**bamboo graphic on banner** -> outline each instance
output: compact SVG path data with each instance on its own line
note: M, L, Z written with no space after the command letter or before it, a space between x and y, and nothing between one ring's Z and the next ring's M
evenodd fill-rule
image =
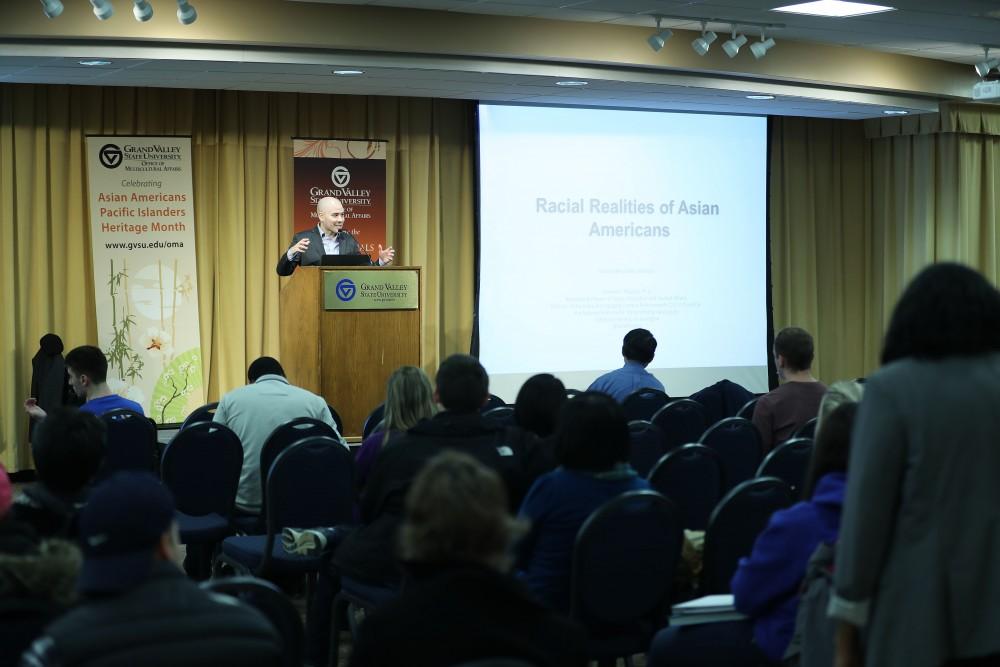
M134 382L141 378L144 363L138 352L132 347L131 338L132 328L137 324L128 306L128 273L126 264L123 259L121 272L115 272L114 259L111 259L108 286L111 299L111 315L112 337L109 348L106 352L108 359L109 367L116 369L120 380ZM118 314L118 300L120 296L123 301L120 320Z

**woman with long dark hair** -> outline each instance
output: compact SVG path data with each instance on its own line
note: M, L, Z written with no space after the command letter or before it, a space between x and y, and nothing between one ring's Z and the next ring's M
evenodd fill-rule
M882 667L938 667L942 665L998 664L1000 649L1000 573L996 566L1000 550L1000 309L1000 292L980 274L965 266L947 263L928 266L910 283L895 308L885 338L882 369L869 378L858 417L836 564L831 614L840 620L838 665L866 664ZM858 645L856 628L866 628L864 650Z

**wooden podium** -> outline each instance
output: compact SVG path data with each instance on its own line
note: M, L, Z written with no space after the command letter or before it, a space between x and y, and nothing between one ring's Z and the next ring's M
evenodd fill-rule
M361 437L364 422L371 410L385 400L386 382L391 373L402 365L421 366L421 308L419 267L299 267L280 287L280 360L290 382L322 396L342 417L345 437ZM416 290L415 302L403 309L377 290L401 288L404 279L409 281L408 291Z

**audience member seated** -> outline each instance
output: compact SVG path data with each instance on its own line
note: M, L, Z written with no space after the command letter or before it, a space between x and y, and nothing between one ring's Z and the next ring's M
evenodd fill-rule
M434 400L444 408L429 419L422 420L403 434L391 439L380 451L361 495L360 512L362 525L336 544L330 567L321 572L307 618L307 652L314 662L325 660L329 641L330 613L333 597L339 589L340 576L345 575L367 585L395 588L400 585L401 573L396 556L396 548L406 495L415 477L428 460L445 450L456 449L467 453L503 475L508 490L524 487L521 465L512 448L506 445L504 427L482 417L480 409L490 398L487 372L475 358L465 355L453 355L441 363L435 378ZM310 530L299 533L311 544L326 548L328 533ZM343 531L331 531L340 540Z
M584 392L567 401L560 410L556 434L556 455L560 467L538 478L526 496L519 515L531 523L529 534L519 547L519 561L526 585L548 606L566 612L569 608L569 586L573 546L579 529L592 512L609 500L625 492L649 488L648 482L637 475L627 462L629 457L629 432L622 406L607 395L597 392Z
M86 501L87 489L100 468L105 452L105 427L99 418L90 413L70 407L60 407L52 410L48 417L38 424L31 447L39 481L27 487L15 498L11 512L15 519L31 526L40 537L62 537L75 539L76 533L75 519L80 508Z
M85 402L80 406L80 410L92 413L99 416L114 409L127 409L144 415L143 409L139 403L122 397L113 392L107 382L108 361L102 350L94 346L81 346L73 349L66 355L65 362L70 385L77 396L85 398ZM25 400L24 405L25 410L32 419L39 420L44 419L47 413L38 403L37 397L32 397Z
M117 472L96 487L79 520L83 562L77 586L84 600L77 607L51 624L25 654L22 665L33 667L57 665L61 667L126 665L163 666L276 666L281 664L281 641L271 625L261 614L229 597L211 595L186 578L177 565L178 549L173 500L160 482L147 473Z
M634 329L625 335L621 351L624 358L624 366L599 377L589 386L588 391L598 391L611 396L620 403L630 394L639 389L650 388L665 392L663 384L645 369L654 359L657 342L652 333L645 329Z
M880 369L867 380L857 420L841 532L837 549L830 613L840 621L837 664L920 667L1000 664L1000 576L995 559L1000 550L998 474L1000 467L1000 294L989 279L965 266L943 262L922 270L904 291L892 313L885 337ZM865 629L864 651L857 645L857 628Z
M818 433L803 489L803 501L787 509L776 512L756 541L749 557L742 558L731 584L736 609L750 618L745 621L711 623L665 628L655 636L649 655L649 667L680 667L781 665L794 632L800 589L811 556L821 543L832 545L837 541L850 445L850 436L857 404L849 401L832 410Z
M408 579L401 597L382 606L363 621L349 664L358 667L408 665L420 667L447 667L469 661L500 657L521 660L536 667L586 665L584 631L569 620L539 605L522 584L508 574L511 542L523 528L508 515L505 488L496 473L467 455L450 450L433 458L418 475L407 497L405 517L401 530L400 551Z
M489 398L488 375L477 359L466 355L453 355L441 363L435 379L435 399L444 409L433 417L422 421L392 441L380 452L361 498L362 527L347 537L334 554L334 563L341 573L374 585L399 585L400 574L395 556L398 528L402 518L405 497L416 475L429 459L446 449L457 449L471 455L503 476L509 488L519 485L521 473L512 449L504 445L504 428L483 417L479 410Z
M321 397L289 383L282 367L276 359L264 356L255 360L248 368L248 385L230 391L221 398L212 421L228 426L239 437L244 451L243 465L236 498L236 509L247 515L259 515L261 511L261 486L260 455L265 441L276 428L296 418L309 417L323 421L336 432L337 428L325 400ZM347 443L341 438L342 444L347 448Z
M438 412L434 399L434 390L427 375L419 368L411 366L402 366L391 375L388 381L382 428L369 435L363 442L356 455L355 479L359 491L364 488L377 455L385 444L408 430L424 419L432 417Z
M765 453L792 436L795 431L817 415L820 402L826 390L825 386L812 376L811 369L814 356L814 344L812 336L806 330L796 327L787 327L777 333L773 347L774 357L781 385L758 400L754 409L753 422L760 433Z
M58 539L41 541L31 526L15 520L8 513L11 503L11 486L6 471L0 465L0 666L16 665L22 653L40 635L47 624L66 609L75 600L75 584L80 565L80 551L69 541Z

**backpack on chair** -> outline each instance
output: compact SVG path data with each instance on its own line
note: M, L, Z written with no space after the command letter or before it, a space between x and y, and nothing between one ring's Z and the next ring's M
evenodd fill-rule
M784 656L785 664L800 667L831 667L834 661L835 643L835 620L828 617L827 610L833 585L835 545L820 543L810 558L804 580L800 589L800 599L797 611L794 635Z

